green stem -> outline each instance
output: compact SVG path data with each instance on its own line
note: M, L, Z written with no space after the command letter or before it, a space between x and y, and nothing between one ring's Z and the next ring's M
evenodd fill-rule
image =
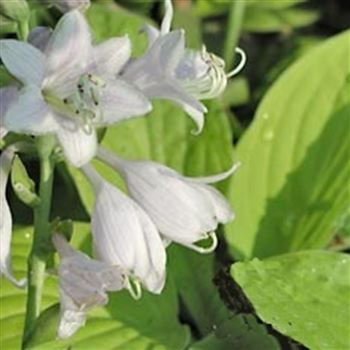
M242 25L244 15L245 5L246 2L243 0L232 0L230 8L228 22L227 26L226 31L227 32L224 46L224 51L223 56L226 63L226 67L231 68L234 60L235 53L235 49L238 43Z
M51 135L39 137L38 147L38 151L40 159L40 178L39 195L41 200L39 205L34 209L34 234L32 248L28 260L28 290L26 314L23 338L23 348L25 348L25 343L33 328L41 310L42 291L44 282L46 263L48 256L47 248L50 237L49 221L51 205L53 179L54 163L52 159L52 153L54 142Z

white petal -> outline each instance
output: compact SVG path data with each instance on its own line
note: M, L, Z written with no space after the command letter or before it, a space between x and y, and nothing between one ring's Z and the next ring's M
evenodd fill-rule
M205 195L207 201L211 202L213 208L213 212L218 222L224 224L228 223L234 219L234 214L232 210L230 205L224 196L217 190L213 187L201 184L196 185L192 184Z
M0 159L0 219L1 217L0 226L0 273L4 275L8 279L17 287L21 288L25 287L26 283L26 279L18 280L14 277L12 273L11 262L11 249L12 227L12 217L5 195L7 181L11 166L12 160L14 155L13 151L6 150L1 153Z
M44 78L45 70L45 56L40 51L30 44L10 39L0 40L0 56L4 64L9 71L24 84L33 84L40 87Z
M60 319L57 334L60 339L66 339L70 337L80 329L78 328L80 328L85 325L86 320L86 316L85 312L80 311L76 310L63 310L60 315Z
M144 24L141 30L141 32L145 32L147 36L148 40L148 48L150 48L159 36L160 35L160 31L156 28L148 24Z
M59 268L60 300L61 304L60 321L57 335L61 338L67 338L74 334L85 322L86 317L85 315L86 311L95 306L104 305L108 302L107 290L114 291L119 290L125 287L124 277L121 269L115 266L109 266L101 262L93 260L86 255L73 249L62 235L58 234L53 234L53 243L60 256L61 260Z
M28 42L34 46L38 49L43 52L46 48L50 38L52 34L52 29L48 27L40 27L40 26L33 29L32 29L28 37Z
M97 151L97 137L94 129L92 129L90 133L87 132L77 125L72 130L62 126L58 129L57 134L58 139L63 149L65 155L69 162L71 162L75 167L80 167L89 162L95 155Z
M95 74L103 76L104 75L108 75L110 76L118 74L123 67L129 59L131 54L131 43L128 37L129 36L125 36L121 38L114 38L107 40L93 48L93 55L92 70Z
M238 162L232 164L231 168L226 171L219 174L203 177L194 177L196 178L190 177L186 177L187 180L196 183L203 183L210 184L219 182L224 180L234 174L241 165L241 164L242 163Z
M76 9L78 9L82 11L87 9L90 5L90 0L53 0L52 2L54 6L55 6L62 12L67 12Z
M53 132L57 129L57 124L52 114L44 101L40 90L35 85L29 85L20 90L17 102L10 106L4 118L4 126L10 131L37 135L46 133Z
M195 79L204 76L207 72L209 68L208 64L203 58L201 51L197 50L191 50L187 49L181 60L176 68L176 78L181 80L190 79Z
M213 208L211 202L206 199L202 192L187 182L177 174L163 166L159 166L155 163L147 162L137 162L127 161L128 165L122 169L131 197L142 207L151 218L163 236L174 241L185 244L190 244L206 237L206 233L215 230L217 226L217 222L214 217Z
M5 127L4 124L4 117L10 105L14 102L15 102L18 97L19 93L17 88L9 86L9 87L0 88L0 138L1 138L5 137L8 131Z
M121 121L121 120L128 119L132 117L144 115L151 111L152 106L148 99L136 88L129 84L121 80L116 80L114 81L109 81L103 91L100 100L99 108L101 108L102 114L102 118L101 125L109 124Z
M161 34L163 35L169 32L171 27L171 23L173 18L173 8L171 0L165 0L165 13L164 17L162 21L161 28Z
M164 70L164 74L174 75L176 68L184 54L185 46L184 31L180 30L177 30L160 37L149 50L149 54L152 59L153 63L158 65L158 69Z
M143 91L147 97L152 98L158 98L171 100L181 106L191 117L196 124L197 128L197 133L200 133L203 127L204 123L204 118L203 113L207 112L206 107L189 94L185 92L182 88L177 82L173 80L169 80L164 82L165 83L160 82L156 85L151 86L144 90Z
M164 284L165 274L165 250L158 232L155 226L143 211L129 198L107 182L103 182L102 186L98 192L94 208L92 219L92 224L95 250L99 258L107 263L123 267L129 271L139 279L152 292L159 293Z
M47 72L44 84L48 89L53 89L58 96L69 96L72 92L79 78L85 71L89 62L90 56L92 50L90 33L88 25L83 15L77 10L65 14L58 23L52 35L45 51L47 58Z

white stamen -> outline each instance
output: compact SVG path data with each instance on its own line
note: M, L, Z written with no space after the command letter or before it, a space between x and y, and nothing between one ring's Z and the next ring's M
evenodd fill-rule
M236 75L242 70L246 63L247 59L247 57L245 53L241 48L237 47L236 46L235 50L240 56L240 61L238 65L230 72L225 76L228 78L230 78Z
M208 239L209 237L212 241L211 245L208 247L202 247L195 245L197 244L192 244L186 245L186 246L199 253L204 254L210 253L214 251L216 249L218 242L218 240L215 232L210 232L208 235Z

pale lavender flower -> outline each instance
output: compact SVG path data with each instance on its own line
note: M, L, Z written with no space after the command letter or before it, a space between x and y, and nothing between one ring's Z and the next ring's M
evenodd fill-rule
M229 204L220 192L208 185L225 179L233 174L240 164L235 164L226 172L213 176L192 178L183 176L166 166L150 161L138 161L124 160L101 148L98 152L98 157L103 161L116 169L125 180L129 194L145 211L156 225L160 233L169 241L174 241L202 253L212 252L215 248L217 243L215 232L219 223L225 224L234 219L234 215ZM194 243L211 237L211 245L207 248L200 247Z
M11 282L17 287L21 288L25 287L26 283L26 279L17 280L13 275L12 271L11 262L11 250L12 228L12 216L6 198L6 187L8 178L11 168L12 161L14 156L14 151L11 147L6 149L1 153L0 158L0 228L0 273L2 274Z
M107 304L108 300L107 291L118 291L125 288L125 279L123 270L116 266L111 266L99 261L94 260L82 253L73 249L62 235L58 234L53 234L53 242L55 247L60 256L61 261L58 269L60 292L60 319L57 333L59 337L64 339L73 335L79 328L85 324L87 311L94 307Z
M123 66L130 56L130 42L127 37L112 39L92 48L88 24L80 12L75 10L64 15L57 25L48 42L44 47L44 53L30 44L9 39L0 41L1 48L0 55L6 67L23 85L17 103L11 105L6 114L4 120L5 127L11 131L36 135L55 132L67 159L75 166L81 166L89 161L96 153L97 139L94 127L110 124L130 117L144 114L150 111L151 105L141 92L126 82L114 79L114 74Z
M4 117L7 111L11 104L17 100L19 94L17 88L13 86L10 86L6 87L0 88L0 139L1 139L7 135L8 131L4 125Z
M239 67L229 74L225 74L225 62L217 56L207 52L205 47L200 51L185 49L185 32L181 30L170 31L173 12L171 0L165 0L166 13L162 22L160 31L149 25L145 25L144 29L148 35L149 47L146 53L141 57L130 61L123 71L122 76L139 87L147 97L152 98L169 99L180 105L191 117L197 125L197 133L201 132L204 124L203 114L207 112L206 107L199 101L216 97L222 93L226 86L228 78L236 74L241 69L245 62L245 56L242 50L236 49L244 58Z
M92 167L87 165L82 168L85 174L93 186L96 196L92 217L92 230L94 251L98 259L107 263L120 266L129 272L129 291L139 297L139 292L133 293L133 284L137 289L140 282L151 292L157 294L161 292L165 283L165 277L166 255L162 240L155 225L141 207L118 189L103 179Z

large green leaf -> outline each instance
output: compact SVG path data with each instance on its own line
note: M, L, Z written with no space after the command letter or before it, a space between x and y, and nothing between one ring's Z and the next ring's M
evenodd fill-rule
M279 331L295 339L310 348L322 350L333 349L341 350L350 349L350 256L345 254L321 251L306 251L278 256L261 261L256 258L248 262L235 263L232 267L231 272L233 277L243 289L255 308L257 313L262 320L270 324Z
M181 299L187 312L187 317L195 324L200 337L206 337L192 346L191 350L203 349L210 350L228 349L245 350L278 350L279 348L277 341L267 333L265 326L257 322L253 315L241 315L235 314L228 310L226 306L220 298L217 288L214 284L213 278L214 272L214 257L211 255L201 255L185 248L172 246L169 252L170 271L174 277Z
M21 348L21 341L24 323L24 315L26 304L26 291L16 288L4 278L1 278L0 289L0 304L1 308L0 321L0 345L1 349L16 350ZM32 236L33 231L31 227L16 228L13 233L12 248L12 262L14 273L18 278L25 277L27 268L27 257L29 253ZM46 281L44 290L43 301L43 309L52 304L57 300L56 283L51 278Z
M339 222L339 218L343 217L348 204L349 159L350 69L349 55L350 33L345 32L319 46L287 70L269 91L257 111L254 122L241 140L237 148L237 156L243 164L240 170L232 180L229 193L237 218L227 229L227 238L232 252L241 257L265 257L275 254L307 248L316 248L325 246L331 238Z
M80 329L75 336L65 341L56 341L56 333L59 308L55 307L44 314L44 327L39 328L30 341L29 348L34 349L66 349L69 345L75 349L86 349L90 350L99 348L108 349L134 350L151 349L183 349L189 340L188 328L179 324L177 316L178 311L177 298L173 282L169 278L167 285L161 296L157 296L145 293L140 301L134 301L127 292L111 293L109 303L106 307L96 309L90 313L86 326ZM26 294L24 290L19 290L9 284L6 280L2 279L0 296L1 312L0 324L1 330L0 343L2 349L13 350L20 349L24 318ZM22 228L15 230L12 248L13 265L16 276L24 276L26 268L26 258L29 252L32 235L32 228ZM56 277L50 275L46 280L45 284L43 302L43 310L48 307L58 302L58 290ZM77 224L73 237L73 242L76 247L86 247L89 234L89 224Z

